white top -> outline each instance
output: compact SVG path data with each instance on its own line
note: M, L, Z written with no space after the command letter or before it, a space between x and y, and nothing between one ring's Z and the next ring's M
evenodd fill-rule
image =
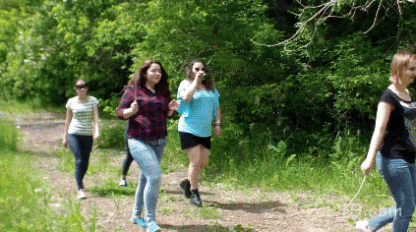
M70 98L66 104L66 108L72 111L72 119L69 127L68 134L87 135L92 135L93 129L92 120L93 122L93 107L99 103L96 98L92 96L88 96L87 100L83 102L80 102L77 97Z

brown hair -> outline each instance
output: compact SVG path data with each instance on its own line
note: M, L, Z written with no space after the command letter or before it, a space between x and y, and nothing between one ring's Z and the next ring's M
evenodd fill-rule
M392 83L396 83L400 81L402 77L403 72L407 69L409 64L411 60L416 60L416 55L409 52L397 52L393 57L391 64L391 74L389 79Z
M205 73L207 74L211 74L209 69L207 65L203 62L199 60L192 60L188 65L185 70L187 80L192 81L194 80L192 69L195 63L201 63L204 65ZM214 91L214 83L211 75L211 78L207 80L202 80L202 83L206 89Z
M147 59L149 60L145 60L139 69L138 68L129 82L129 84L138 85L143 88L145 88L145 83L146 85L147 79L146 74L151 65L155 63L156 64L160 65L162 75L160 80L155 86L155 91L165 97L170 97L170 93L167 78L168 80L167 74L163 67L161 63L153 60L151 59Z

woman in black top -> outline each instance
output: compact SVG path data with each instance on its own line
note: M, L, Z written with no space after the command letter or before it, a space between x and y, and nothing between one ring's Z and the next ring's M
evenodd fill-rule
M365 176L369 173L376 159L377 169L381 174L385 180L395 201L396 205L387 209L380 214L368 220L358 221L355 228L365 232L376 231L388 223L393 222L393 232L406 232L414 210L416 195L416 174L415 161L416 141L415 137L416 127L416 104L412 95L407 88L409 84L413 82L416 77L416 55L405 52L396 53L392 60L390 81L393 82L382 94L378 107L375 128L366 160L362 163L361 168Z

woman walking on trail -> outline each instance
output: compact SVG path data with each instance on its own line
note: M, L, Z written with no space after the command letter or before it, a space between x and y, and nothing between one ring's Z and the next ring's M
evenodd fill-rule
M121 178L119 182L119 186L122 187L126 187L127 185L126 177L132 162L134 160L130 152L130 150L128 146L128 134L129 122L127 121L126 125L124 141L125 141L126 152L126 156L123 162L122 170L122 174Z
M377 169L381 174L385 180L389 189L393 196L396 206L390 207L380 214L368 220L358 221L356 225L356 229L367 232L376 231L387 224L393 222L393 232L403 232L407 231L411 217L414 211L416 195L416 176L415 159L416 129L415 125L416 121L416 103L413 96L407 88L409 84L413 82L416 77L416 55L405 52L401 52L394 55L391 65L391 70L390 81L393 83L383 92L378 106L375 129L373 135L366 160L361 165L362 172L366 175L370 172L375 160Z
M182 101L182 105L178 111L181 115L179 122L178 129L181 143L181 147L187 154L190 162L188 170L188 178L182 181L180 185L186 198L190 198L190 203L200 208L202 205L198 189L199 176L204 167L208 165L211 143L211 128L212 120L216 117L214 135L219 136L221 132L221 117L219 105L219 94L213 85L213 81L205 64L199 60L195 60L190 63L186 69L186 79L181 82L178 91L178 99Z
M155 222L156 205L160 180L161 178L160 164L166 143L167 130L166 123L167 118L173 115L174 111L178 109L180 102L171 99L167 79L167 74L160 63L152 60L146 60L132 78L131 83L124 92L117 110L117 116L121 119L129 119L128 136L128 144L131 154L135 161L139 164L141 169L138 186L136 190L135 199L133 210L132 221L141 227L146 228L150 232L157 231L161 228ZM141 212L144 205L146 212L146 220L141 218Z
M66 115L65 128L63 139L63 146L65 147L69 146L75 158L75 174L78 190L78 199L85 199L86 197L83 180L88 168L90 154L93 144L93 140L97 140L100 136L99 130L98 107L98 101L95 97L87 95L88 88L86 83L82 78L76 81L74 89L78 95L69 99L66 105L67 111Z

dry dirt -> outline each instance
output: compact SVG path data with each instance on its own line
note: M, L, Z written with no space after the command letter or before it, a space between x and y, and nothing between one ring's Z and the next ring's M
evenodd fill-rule
M196 232L203 231L224 231L223 229L240 225L246 229L250 228L256 231L330 232L335 231L354 231L354 222L359 219L361 206L358 202L348 205L349 199L338 196L318 196L304 193L265 191L256 188L245 190L230 190L219 184L214 187L200 186L201 195L204 205L201 209L191 206L188 201L183 198L178 183L186 176L185 169L183 171L163 175L160 195L157 207L157 221L164 231ZM64 122L64 115L47 113L32 113L34 114L13 116L16 120L16 125L23 134L20 149L30 151L33 155L38 157L34 167L39 169L43 179L48 183L52 196L53 205L59 210L65 198L71 198L77 203L75 177L71 174L60 172L56 167L59 160L52 154L60 148ZM130 217L134 198L134 194L115 197L102 197L87 191L87 199L80 202L82 213L88 220L96 209L97 229L104 231L140 231L141 229L130 221ZM138 170L137 165L133 163L128 176L128 180L132 185L138 181ZM87 174L85 181L86 187L100 185L102 177L91 176ZM111 162L121 166L124 155L121 154ZM118 178L114 178L114 189L118 189ZM94 157L94 150L90 156Z

